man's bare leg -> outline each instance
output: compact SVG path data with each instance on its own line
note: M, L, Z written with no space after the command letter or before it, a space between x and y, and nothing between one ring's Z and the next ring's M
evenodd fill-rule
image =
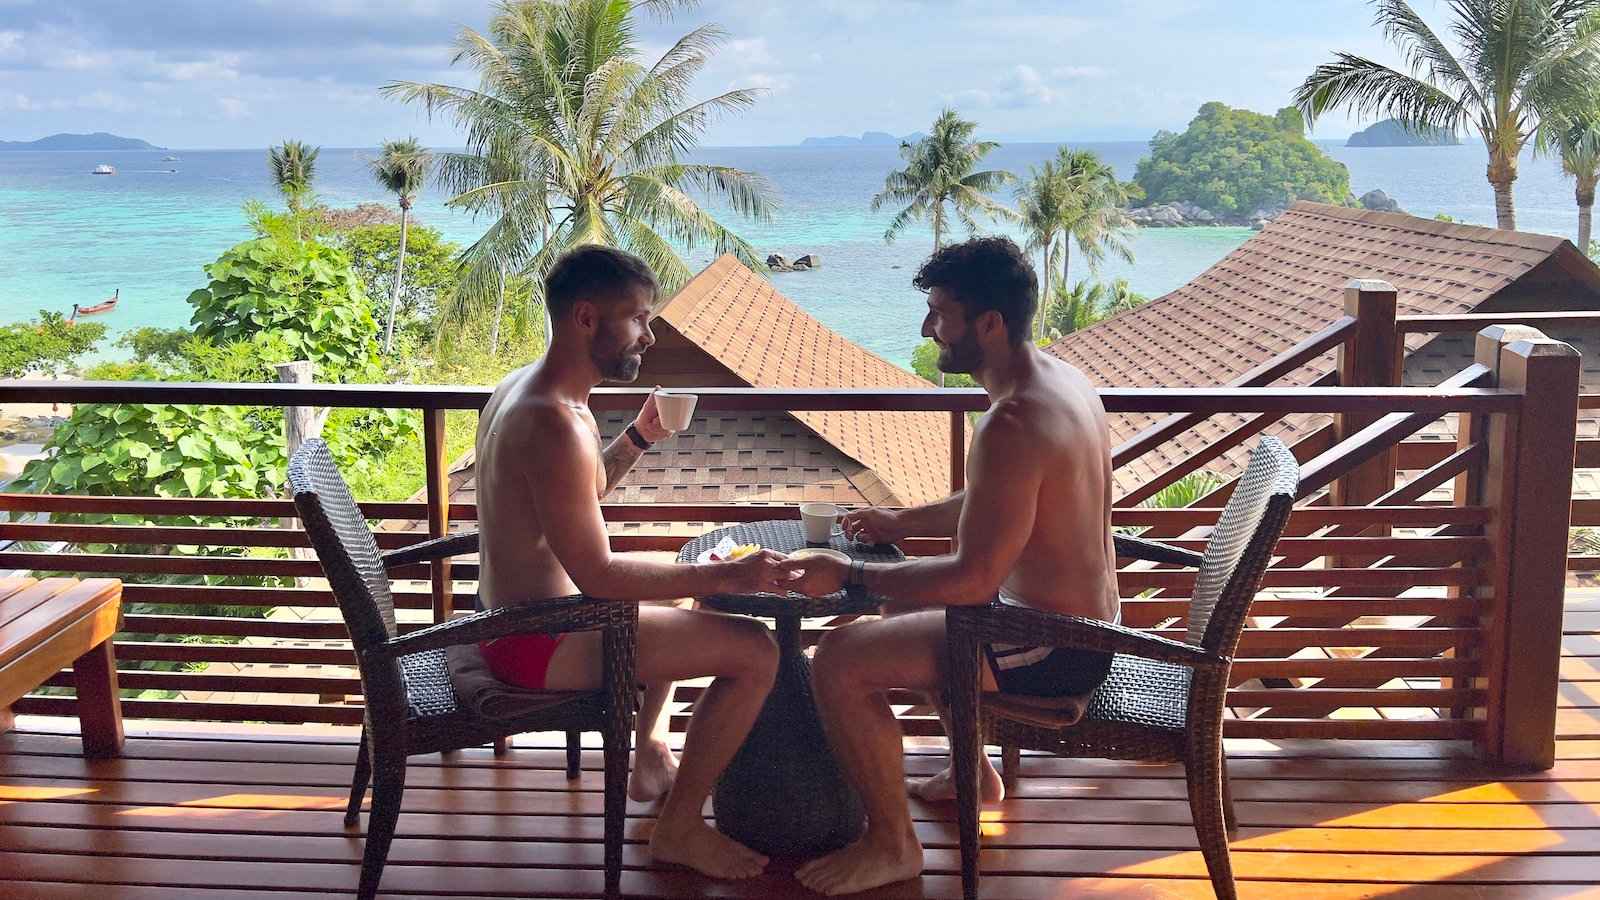
M636 802L647 803L653 802L668 794L672 787L680 764L668 746L669 719L664 713L676 683L658 681L646 685L640 707L637 712L633 759L627 789L628 797Z
M938 689L945 650L944 612L927 611L846 626L827 633L818 649L812 673L820 712L836 755L861 797L868 816L867 831L858 842L799 867L795 876L810 889L829 895L857 892L920 875L923 864L922 848L914 830L905 791L902 734L885 696L890 688L903 687L926 692Z
M935 775L925 778L907 780L908 792L927 802L948 802L956 799L956 794L952 764L947 762L945 768ZM1004 800L1005 792L1004 781L985 751L980 756L979 779L981 803L998 803ZM935 708L947 737L951 731L948 709L942 702L942 696L935 691L925 695L927 702Z
M759 622L741 617L647 606L640 609L636 663L639 677L648 685L710 675L716 678L697 702L684 747L683 764L659 814L650 843L654 860L683 865L717 878L744 878L760 874L768 859L712 829L701 813L712 786L741 744L768 696L777 668L778 652L768 629ZM554 689L582 689L596 684L600 658L600 637L593 632L573 635L563 641L551 662L547 683Z
M674 783L680 764L669 746L670 717L665 714L675 686L674 682L658 681L646 684L637 714L633 758L627 791L630 799L642 803L653 802L667 795ZM664 608L690 608L694 601L669 601L658 605Z

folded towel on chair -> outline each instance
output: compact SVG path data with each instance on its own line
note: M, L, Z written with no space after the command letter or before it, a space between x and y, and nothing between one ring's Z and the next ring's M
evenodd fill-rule
M1040 697L1012 694L986 694L983 699L984 704L1008 717L1042 727L1063 728L1077 724L1082 718L1094 694L1092 690L1085 693L1058 697Z
M588 696L590 692L566 691L530 691L501 682L491 673L477 644L449 646L446 653L451 682L461 705L483 718L502 720L516 719L540 710Z

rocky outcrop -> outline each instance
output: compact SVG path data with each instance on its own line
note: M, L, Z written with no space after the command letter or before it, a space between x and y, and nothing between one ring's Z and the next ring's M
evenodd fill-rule
M783 272L802 271L820 267L821 263L820 256L813 254L805 254L791 262L787 257L779 253L770 253L766 259L766 263L770 271Z
M1364 209L1387 212L1403 212L1399 204L1383 191L1375 189L1364 194L1359 198L1359 203Z
M1130 209L1126 212L1134 224L1144 227L1188 227L1211 226L1249 227L1259 231L1289 208L1287 202L1266 204L1244 215L1214 213L1192 202L1178 201L1170 203L1159 203ZM1403 212L1399 205L1382 190L1373 190L1358 199L1353 195L1346 198L1345 205L1387 212Z

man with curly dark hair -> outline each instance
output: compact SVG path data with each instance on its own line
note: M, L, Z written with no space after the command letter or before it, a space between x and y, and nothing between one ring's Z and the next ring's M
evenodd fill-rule
M852 893L919 875L924 861L906 800L900 728L885 697L888 689L908 688L939 697L944 683L945 607L997 601L1063 614L1118 621L1119 603L1110 520L1112 467L1108 426L1096 390L1078 370L1038 349L1028 338L1037 296L1036 278L1020 248L1006 238L979 238L937 250L912 282L929 296L922 332L939 346L938 367L948 373L970 373L989 394L993 405L976 427L968 458L967 488L938 503L904 510L864 509L844 518L846 535L869 542L893 542L913 535L955 537L955 553L884 565L808 560L800 590L818 596L855 584L888 600L885 617L827 632L815 655L814 682L820 710L836 753L860 793L868 814L868 830L859 842L800 867L797 878L823 894ZM1047 703L1080 697L1100 685L1110 668L1110 653L995 644L987 646L982 687ZM953 799L953 781L949 770L909 787L925 800ZM981 782L984 801L995 802L1004 796L1000 775L985 761Z

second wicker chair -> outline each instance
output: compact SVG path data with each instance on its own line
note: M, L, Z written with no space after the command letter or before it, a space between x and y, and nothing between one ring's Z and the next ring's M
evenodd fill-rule
M1247 613L1295 500L1299 479L1297 462L1283 442L1268 436L1256 447L1202 554L1118 535L1117 555L1198 567L1184 642L1097 620L1064 616L1008 605L953 607L947 610L952 757L956 778L964 896L975 899L978 885L978 771L981 733L1002 746L1008 779L1014 778L1018 748L1050 751L1060 756L1184 762L1192 817L1216 895L1224 900L1236 897L1227 844L1233 820L1222 745L1222 719L1230 669ZM1090 700L1081 720L1071 724L1039 714L1037 705L1009 702L1004 695L979 696L980 646L992 642L1114 651L1111 673Z

